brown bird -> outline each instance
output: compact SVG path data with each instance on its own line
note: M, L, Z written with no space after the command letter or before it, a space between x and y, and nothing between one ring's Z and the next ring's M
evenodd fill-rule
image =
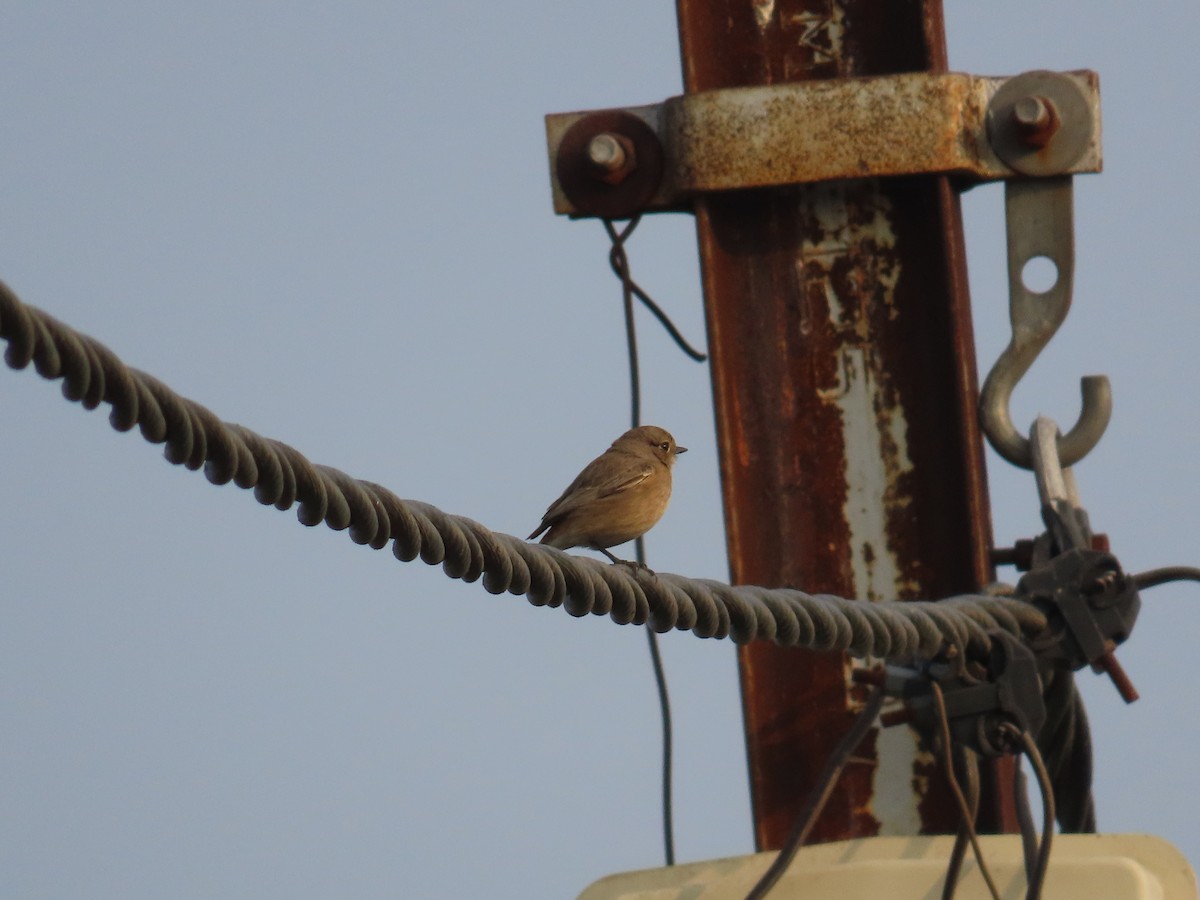
M678 446L670 433L656 426L640 426L624 433L601 455L588 464L557 500L547 509L538 528L529 537L530 541L545 532L540 542L559 549L582 547L598 550L615 563L630 564L610 553L608 548L622 544L641 536L657 523L667 507L672 487L671 468L677 455L686 452L687 448Z

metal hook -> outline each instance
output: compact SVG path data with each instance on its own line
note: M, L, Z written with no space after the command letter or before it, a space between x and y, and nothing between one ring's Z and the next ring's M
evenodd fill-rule
M1075 548L1092 549L1092 533L1086 512L1082 506L1076 482L1071 468L1062 464L1057 447L1061 436L1055 421L1040 415L1035 420L1029 436L1033 466L1039 497L1048 530L1062 552ZM1053 515L1047 516L1047 510L1052 511Z
M1027 469L1034 468L1030 442L1014 428L1009 406L1013 390L1066 318L1071 302L1074 263L1072 178L1068 176L1006 181L1006 215L1012 339L987 376L979 399L982 428L995 451L1012 464ZM1059 458L1063 467L1077 463L1099 442L1110 420L1112 408L1111 386L1106 376L1087 376L1081 379L1082 411L1079 420L1057 444ZM1035 257L1048 257L1057 269L1057 282L1044 293L1035 293L1025 286L1022 273L1027 262Z

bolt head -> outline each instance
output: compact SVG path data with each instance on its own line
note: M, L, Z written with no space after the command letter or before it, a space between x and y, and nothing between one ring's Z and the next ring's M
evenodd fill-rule
M1015 101L1011 108L1011 120L1022 142L1028 146L1040 148L1046 146L1058 130L1060 123L1058 113L1052 100L1038 95L1027 95Z
M625 164L626 156L623 148L618 140L613 134L603 133L592 138L588 145L587 152L589 161L595 166L609 172L617 170Z
M635 148L633 142L622 134L609 132L603 132L596 135L587 143L585 151L594 177L608 184L615 186L624 181L636 169L637 163Z
M1050 121L1051 113L1045 101L1041 97L1031 95L1019 99L1013 106L1013 118L1016 124L1025 128L1038 128L1043 127Z

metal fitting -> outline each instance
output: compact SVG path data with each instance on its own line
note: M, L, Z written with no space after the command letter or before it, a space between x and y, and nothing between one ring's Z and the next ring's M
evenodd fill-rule
M849 179L943 173L971 180L1008 179L1014 174L1043 175L1100 171L1099 80L1093 71L1067 73L1035 72L1008 78L922 72L723 88L693 92L651 105L546 116L547 147L552 164L551 188L555 212L576 216L626 217L640 212L686 209L698 196L719 192ZM589 143L603 134L628 141L636 148L636 167L613 184L597 171L620 170L615 144L606 139L592 148ZM1057 122L1039 123L1048 113L1037 102L1052 103ZM1027 97L1037 98L1017 112L1014 120L1012 106ZM1032 118L1032 144L1019 120ZM637 206L625 194L643 197Z
M1037 662L1033 653L1021 640L1006 632L995 630L988 633L991 643L986 660L976 667L976 674L957 673L948 664L930 663L916 669L889 665L885 670L884 689L888 695L902 700L903 706L880 715L880 725L885 728L909 723L929 735L936 732L937 714L930 687L930 681L937 681L943 693L945 709L953 739L970 747L990 759L1014 752L1006 725L1036 736L1045 722L1046 714Z
M586 115L576 121L566 130L558 144L555 164L558 184L569 200L575 213L610 218L625 218L640 212L658 188L663 176L663 150L657 134L645 120L632 113L624 111L604 111Z
M593 137L587 147L587 155L597 178L611 185L618 185L637 168L636 151L633 142L620 135L605 132Z
M987 132L992 149L1003 162L1021 175L1044 176L1070 173L1081 159L1098 156L1099 128L1099 106L1095 96L1076 79L1064 74L1041 70L1025 73L1007 80L990 100L987 113Z
M1011 109L1011 117L1019 136L1028 146L1038 148L1046 146L1058 131L1061 121L1053 101L1048 98L1036 95L1026 95L1015 102Z

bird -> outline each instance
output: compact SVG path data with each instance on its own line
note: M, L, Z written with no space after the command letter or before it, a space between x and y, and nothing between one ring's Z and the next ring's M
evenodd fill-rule
M617 558L609 549L640 537L658 522L667 507L672 487L671 470L677 456L687 451L663 428L648 425L636 427L619 436L604 453L589 463L545 512L540 524L527 540L541 536L540 543L563 550L580 547L598 550L614 563L642 568L641 564Z

